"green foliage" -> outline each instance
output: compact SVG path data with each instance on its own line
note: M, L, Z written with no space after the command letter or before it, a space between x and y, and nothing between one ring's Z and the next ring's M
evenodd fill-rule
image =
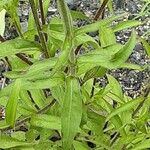
M4 107L6 112L5 120L0 121L0 128L1 132L0 141L0 149L33 150L43 149L50 150L88 150L92 149L98 150L102 149L111 150L115 150L128 149L137 150L150 148L149 140L150 136L149 121L149 109L150 101L149 86L144 94L134 99L125 95L118 81L114 77L109 74L109 70L114 69L123 68L134 69L140 71L146 69L148 65L142 66L127 62L137 42L141 41L149 57L150 55L150 47L147 41L143 38L138 38L134 30L133 30L129 39L124 45L117 42L115 33L129 28L133 28L143 24L139 21L135 20L128 20L114 25L113 21L120 19L126 14L114 15L113 8L113 4L111 0L107 3L111 16L101 20L93 21L81 12L70 11L66 3L62 0L57 0L57 5L60 16L54 17L46 24L40 23L37 13L38 8L44 8L44 14L41 14L42 19L46 18L48 8L50 0L43 1L43 6L40 5L39 1L29 1L32 8L32 13L30 12L28 23L28 30L24 33L21 31L19 18L17 14L18 0L1 0L0 5L0 15L2 19L0 22L0 34L2 39L4 34L5 24L4 18L6 10L10 17L11 24L14 24L20 37L7 41L1 39L0 48L0 58L9 66L9 71L2 74L7 78L11 80L10 84L0 91L0 105ZM105 87L101 87L97 81L98 78L106 76L109 83ZM86 20L90 24L79 27L74 25L77 19ZM98 39L96 40L87 33L98 31ZM145 12L149 2L147 2L141 12L141 16ZM35 42L34 37L39 36L40 42ZM13 129L13 133L7 134L9 129ZM82 46L82 54L80 51Z

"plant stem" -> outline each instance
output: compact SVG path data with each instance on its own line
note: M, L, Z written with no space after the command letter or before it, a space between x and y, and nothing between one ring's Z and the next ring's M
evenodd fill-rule
M44 11L43 7L43 3L42 0L39 0L39 5L41 17L42 26L43 25L47 24L46 23ZM46 42L48 38L47 33L44 33L45 39Z
M98 20L99 17L103 15L105 14L103 14L106 6L109 0L104 0L100 8L98 9L96 14L95 15L93 20L95 21ZM75 52L76 56L80 50L82 46L82 44L80 45L76 48ZM103 19L103 18L102 17L102 19Z
M42 29L40 24L40 20L39 19L37 10L35 4L34 0L29 0L31 7L33 15L37 29L39 37L42 47L44 53L46 58L48 58L49 57L47 45L46 44L46 40L44 34L43 35Z
M50 107L51 107L55 104L56 100L54 99L53 98L52 102L47 105L36 113L37 114L42 114L48 111ZM15 124L15 128L28 121L30 121L31 117L32 116L28 116L20 120ZM3 129L0 130L2 131L10 130L13 128L9 126L10 127L7 127Z
M107 4L109 0L104 0L101 6L96 13L96 14L94 18L95 21L98 20L99 17L102 16L103 12L104 11Z
M43 3L42 0L39 0L39 5L41 14L41 18L42 24L43 25L46 23L45 18L43 7Z
M73 47L72 49L73 43L73 35L74 37L73 28L72 18L70 12L69 13L68 8L64 0L57 0L58 7L59 11L60 14L64 24L64 28L66 36L64 43L63 49L68 53L70 63L70 67L69 70L71 75L74 76L75 74L75 53Z
M1 42L5 42L5 40L0 34L0 40Z
M26 57L22 54L21 53L17 53L16 56L29 65L32 65L34 63L31 61Z
M23 35L18 25L16 20L14 20L14 24L18 32L19 36L23 39L24 39Z

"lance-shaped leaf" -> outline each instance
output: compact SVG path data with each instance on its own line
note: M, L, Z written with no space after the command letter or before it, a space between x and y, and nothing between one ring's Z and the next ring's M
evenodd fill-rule
M1 122L0 120L0 129L3 129L9 127L9 126L6 122L6 120L2 120Z
M99 29L101 25L105 26L109 26L112 22L113 21L123 17L125 14L120 14L122 15L114 16L113 16L109 18L99 21L98 21L94 23L83 26L75 31L75 35L77 36L77 35L85 33L92 32L99 30Z
M82 111L82 101L80 89L79 83L78 79L77 79L73 77L67 77L66 82L66 86L64 99L62 111L61 122L62 128L63 144L63 148L66 150L70 150L71 146L72 146L73 140L75 136L79 129L80 121L81 123Z
M120 65L126 61L131 54L133 50L134 46L135 48L136 40L136 34L137 33L133 32L130 39L129 40L123 48L114 55L113 56L110 62L109 61L109 65L111 68L116 67Z
M13 127L15 123L17 108L18 101L20 89L21 87L21 80L19 79L17 79L14 84L13 89L12 87L10 95L7 106L6 107L6 121L9 125Z
M143 101L143 98L141 97L139 98L138 98L134 100L132 100L124 104L118 108L113 111L111 111L113 112L109 114L106 120L108 120L116 115L117 115L125 111L126 111L136 108L134 107L138 104L142 101Z
M129 21L124 21L120 23L119 23L113 27L113 32L117 32L125 29L133 27L138 26L142 24L140 21L134 20L127 20Z
M46 99L44 94L43 91L44 90L38 89L34 90L30 90L31 95L33 99L33 100L35 103L40 109L44 107L46 103Z
M55 74L55 75L51 77L52 76L46 77L48 78L42 79L42 78L34 80L35 79L31 80L28 80L22 79L22 89L30 90L33 89L45 89L53 87L59 85L64 84L64 75L62 74Z
M29 146L37 144L38 143L31 143L23 141L18 140L9 136L7 136L1 135L0 138L0 148L5 149L13 148L21 146Z
M44 114L39 114L37 115L33 115L31 118L31 122L30 120L31 125L38 127L46 128L47 129L60 130L61 128L61 119L57 116L48 115Z
M41 77L43 78L43 75L45 78L46 74L48 75L50 74L50 70L52 70L52 69L56 63L57 59L55 58L49 58L51 59L47 59L40 61L35 62L34 64L28 67L21 71L20 70L18 71L10 71L6 73L4 73L5 76L12 79L20 78L33 79L37 79Z
M84 76L83 80L83 84L84 83L88 80L92 78L101 77L103 77L107 71L107 69L100 66L97 66L91 69L87 72L86 73Z
M148 42L144 39L142 38L140 39L145 49L148 56L150 57L150 44L148 44Z
M34 51L39 50L41 49L40 45L34 42L29 41L21 39L15 39L13 40L8 41L1 43L0 44L0 57L2 57L14 55L17 53L25 52L30 51Z
M136 43L136 35L134 31L131 37L127 43L122 47L119 45L118 44L112 45L104 49L98 49L100 50L90 52L86 54L80 56L77 61L78 65L78 68L79 72L82 72L84 67L87 65L87 64L92 66L92 68L96 66L101 66L105 68L111 69L118 68L126 61L131 54ZM82 67L82 70L79 68ZM89 69L91 69L90 67Z
M116 40L115 35L111 28L110 27L102 26L104 25L100 26L99 35L101 46L104 47L111 45L116 44Z
M135 145L136 146L131 149L133 150L142 150L150 148L150 139L145 139L145 140Z
M119 97L121 99L123 99L123 93L120 85L118 81L112 76L107 74L107 77L109 82L110 88L111 86L112 93Z

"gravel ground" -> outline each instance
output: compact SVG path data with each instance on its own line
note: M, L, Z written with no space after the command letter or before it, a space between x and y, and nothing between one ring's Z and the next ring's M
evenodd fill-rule
M132 97L136 97L140 94L144 87L146 81L149 76L150 78L150 66L149 68L142 72L132 70L128 69L123 69L111 70L110 73L111 74L120 82L123 89L126 94ZM115 8L115 14L118 14L122 12L129 12L129 15L125 16L123 20L119 20L122 21L129 19L133 19L138 12L140 11L144 4L145 3L138 0L128 0L123 4L119 3L120 0L114 0L115 5L114 10ZM73 10L78 10L83 12L88 16L93 17L99 7L99 3L98 2L99 0L65 0L68 1L69 8ZM128 61L133 63L142 65L146 64L150 64L150 61L147 56L141 44L137 44L133 52ZM30 7L29 6L26 2L22 0L19 5L18 12L18 14L20 18L22 28L24 32L27 30L27 23L29 12ZM149 15L148 13L145 15L136 19L143 21L147 20L147 22L143 25L136 28L137 34L143 37L150 42L150 36L144 36L144 34L149 28L150 30L150 9L149 11ZM14 27L10 27L8 21L9 19L7 15L6 18L6 22L7 22L5 34L5 39L9 40L14 38L18 35ZM131 31L132 30L125 30L116 34L117 40L119 42L123 44L127 41L130 35ZM55 7L55 2L52 2L52 4L49 8L48 13L48 21L53 16L57 14L57 11ZM0 62L0 88L2 85L3 78L2 73L6 70L5 66L1 60ZM107 82L106 77L99 79L100 85L105 86ZM105 17L109 15L108 11L106 9ZM95 34L91 36L97 36L97 34Z

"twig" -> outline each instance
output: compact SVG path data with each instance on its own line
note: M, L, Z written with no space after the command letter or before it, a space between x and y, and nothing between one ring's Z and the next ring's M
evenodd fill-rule
M53 98L52 102L47 105L36 113L37 114L42 114L49 110L49 108L53 106L55 104L56 100L54 99ZM21 120L20 120L17 122L16 123L14 128L15 128L28 121L30 121L31 117L32 116L28 116L26 117ZM7 127L3 129L0 130L2 131L10 130L13 128L9 126L10 127Z
M23 61L27 63L28 65L32 65L34 63L31 61L26 57L23 55L23 54L19 53L15 55Z
M41 18L42 24L43 25L46 23L45 18L43 7L43 3L42 0L39 0L39 5L41 14Z
M94 21L98 20L98 19L102 14L105 15L103 13L105 9L105 7L107 4L109 0L104 0L101 6L98 10L93 19ZM77 55L81 48L83 44L80 45L76 48L75 53ZM103 18L102 17L102 19L103 19Z
M46 23L44 11L43 7L43 3L42 0L39 0L39 6L41 15L41 19L42 25L45 25ZM46 42L48 38L47 33L44 33L45 39Z
M0 34L0 40L1 42L5 42L5 40Z
M42 31L42 27L41 27L39 19L37 10L35 4L34 0L29 0L31 7L33 15L37 29L39 37L42 47L42 49L44 53L46 58L48 58L49 57L48 50L46 43L46 40L44 35Z
M107 4L109 0L104 0L101 6L96 13L96 14L94 18L95 21L98 20L99 17L102 16L103 12L104 11Z

